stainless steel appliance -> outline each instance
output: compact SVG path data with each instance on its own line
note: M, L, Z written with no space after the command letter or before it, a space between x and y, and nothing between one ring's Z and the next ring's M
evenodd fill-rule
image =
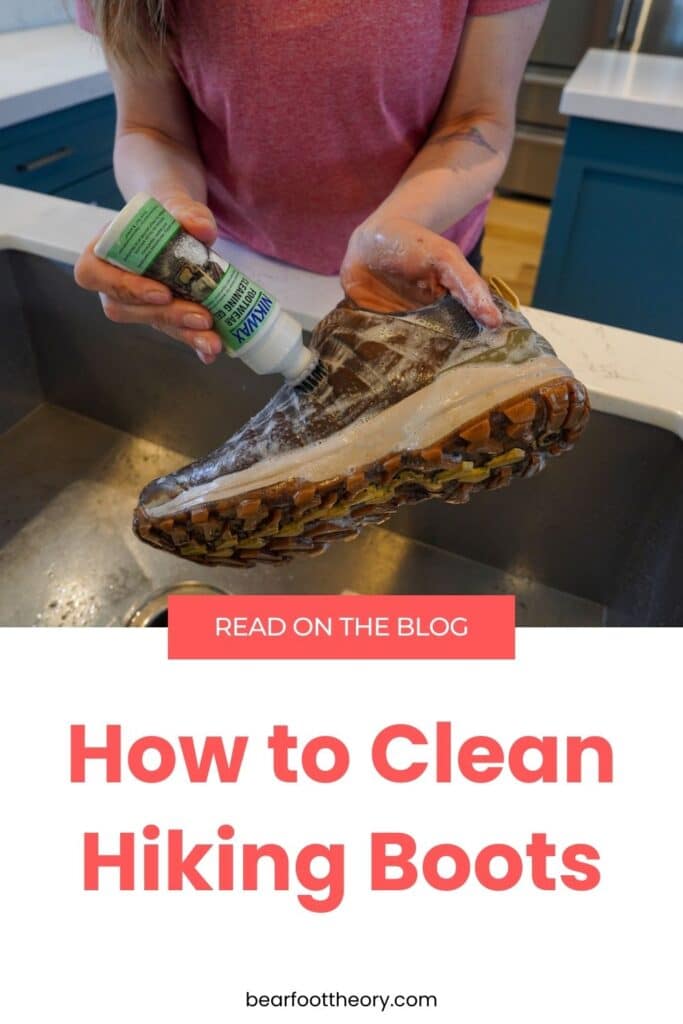
M531 57L520 92L516 138L510 161L501 185L502 189L544 199L552 198L564 143L566 120L559 112L561 93L567 81L589 48L618 49L683 56L683 0L572 0L551 0L545 23Z
M683 56L683 0L632 0L628 3L623 22L623 34L619 42L621 48L648 53L677 56Z

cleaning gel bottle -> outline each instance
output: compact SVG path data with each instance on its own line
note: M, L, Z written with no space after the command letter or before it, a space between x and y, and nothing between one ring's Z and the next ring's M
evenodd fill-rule
M185 231L174 217L155 199L144 193L138 193L118 214L95 245L95 255L122 269L151 278L166 285L178 297L201 304L213 314L215 330L221 338L228 355L242 359L257 374L281 373L292 384L304 379L317 363L317 355L304 345L301 326L281 309L277 300L203 243Z

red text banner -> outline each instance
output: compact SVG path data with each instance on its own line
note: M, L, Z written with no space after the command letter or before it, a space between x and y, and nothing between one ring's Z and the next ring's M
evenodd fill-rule
M515 596L305 595L271 595L179 596L169 598L168 654L173 659L514 659Z

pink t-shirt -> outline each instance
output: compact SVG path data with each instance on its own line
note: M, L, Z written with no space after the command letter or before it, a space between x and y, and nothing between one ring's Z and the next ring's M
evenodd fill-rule
M426 139L448 82L466 18L530 6L539 0L363 0L230 0L223 4L201 0L173 0L168 17L175 43L172 59L192 99L194 124L208 180L209 201L222 235L280 260L327 275L338 272L350 234L388 195ZM487 201L445 233L468 254L482 233ZM77 0L79 25L92 29L85 0Z

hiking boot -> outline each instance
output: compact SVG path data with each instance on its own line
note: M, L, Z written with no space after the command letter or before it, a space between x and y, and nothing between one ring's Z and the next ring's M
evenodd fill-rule
M217 451L145 487L134 515L134 530L143 541L193 561L210 565L246 566L255 562L284 563L297 554L319 555L332 540L354 538L364 525L382 523L403 504L435 497L456 504L467 502L474 492L504 487L515 477L531 477L543 468L548 458L570 450L590 416L587 391L509 299L515 297L503 286L494 284L495 300L503 314L503 325L494 331L480 326L451 295L423 309L391 315L362 310L346 299L319 323L309 343L319 356L318 366L303 383L283 386L263 409Z

